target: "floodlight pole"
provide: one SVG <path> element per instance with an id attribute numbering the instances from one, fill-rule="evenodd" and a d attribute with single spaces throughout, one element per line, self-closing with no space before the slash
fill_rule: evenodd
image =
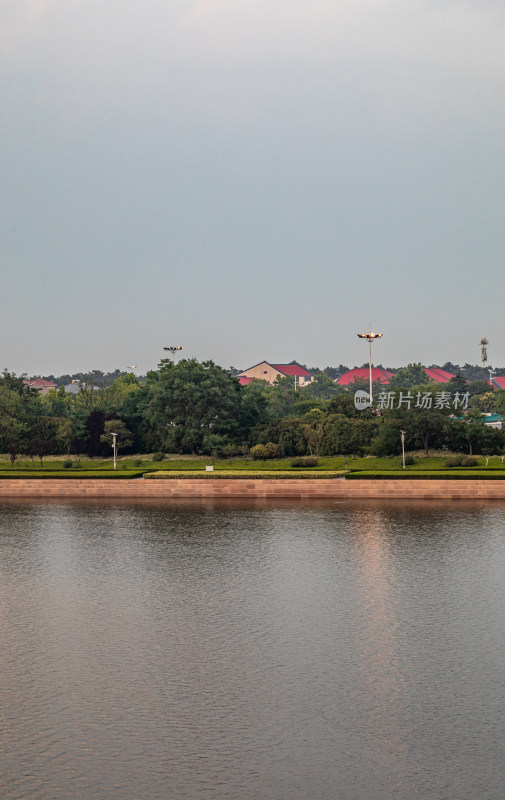
<path id="1" fill-rule="evenodd" d="M 164 347 L 163 349 L 172 353 L 172 356 L 173 364 L 175 364 L 175 355 L 177 351 L 180 351 L 184 348 L 181 346 L 172 346 L 168 347 Z"/>
<path id="2" fill-rule="evenodd" d="M 374 333 L 371 329 L 370 325 L 369 333 L 357 334 L 359 338 L 368 340 L 369 346 L 369 386 L 370 402 L 373 403 L 372 380 L 372 343 L 376 338 L 380 338 L 384 335 L 381 333 Z"/>
<path id="3" fill-rule="evenodd" d="M 402 455 L 403 469 L 407 468 L 406 467 L 405 462 L 405 431 L 401 430 L 400 431 L 401 435 L 402 447 Z"/>

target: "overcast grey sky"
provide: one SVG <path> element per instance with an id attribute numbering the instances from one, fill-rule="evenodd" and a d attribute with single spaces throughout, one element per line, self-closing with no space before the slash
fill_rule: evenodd
<path id="1" fill-rule="evenodd" d="M 503 327 L 505 232 L 505 3 L 489 0 L 9 0 L 0 0 L 1 133 L 2 171 L 0 256 L 2 265 L 1 366 L 30 374 L 137 366 L 142 372 L 157 365 L 163 345 L 184 344 L 184 355 L 245 368 L 265 358 L 274 362 L 297 360 L 312 365 L 364 363 L 368 353 L 355 334 L 371 325 L 385 333 L 374 358 L 386 364 L 479 361 L 479 337 L 487 332 L 490 362 L 505 366 Z"/>

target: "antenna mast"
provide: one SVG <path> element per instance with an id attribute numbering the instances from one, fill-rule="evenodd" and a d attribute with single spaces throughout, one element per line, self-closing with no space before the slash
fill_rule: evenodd
<path id="1" fill-rule="evenodd" d="M 487 346 L 489 343 L 484 333 L 483 336 L 480 342 L 481 348 L 481 355 L 482 365 L 485 370 L 487 363 Z"/>

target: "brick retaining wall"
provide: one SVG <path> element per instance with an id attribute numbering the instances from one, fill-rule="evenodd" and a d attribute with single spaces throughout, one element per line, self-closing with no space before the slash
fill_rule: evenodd
<path id="1" fill-rule="evenodd" d="M 353 499 L 505 499 L 505 480 L 363 480 L 348 481 L 336 479 L 306 480 L 298 479 L 145 479 L 116 479 L 112 480 L 98 479 L 0 479 L 0 497 L 80 498 L 251 498 L 332 499 L 338 500 Z"/>

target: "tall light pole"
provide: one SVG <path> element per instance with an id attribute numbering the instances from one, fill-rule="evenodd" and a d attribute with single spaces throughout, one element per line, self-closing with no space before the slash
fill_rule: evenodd
<path id="1" fill-rule="evenodd" d="M 402 455 L 403 469 L 407 468 L 406 467 L 405 462 L 405 431 L 401 430 L 400 431 L 401 435 L 402 447 Z"/>
<path id="2" fill-rule="evenodd" d="M 175 355 L 177 351 L 180 351 L 184 348 L 181 346 L 172 346 L 168 347 L 164 347 L 163 349 L 172 353 L 172 358 L 174 365 L 175 363 Z"/>
<path id="3" fill-rule="evenodd" d="M 371 352 L 372 343 L 375 339 L 380 338 L 384 335 L 381 333 L 376 333 L 372 331 L 371 325 L 368 333 L 357 334 L 359 338 L 368 340 L 369 346 L 369 386 L 370 402 L 374 401 L 373 400 L 372 391 L 372 350 Z"/>
<path id="4" fill-rule="evenodd" d="M 116 470 L 117 466 L 117 433 L 111 432 L 111 434 L 113 438 L 113 445 L 112 443 L 113 451 L 113 469 Z"/>

